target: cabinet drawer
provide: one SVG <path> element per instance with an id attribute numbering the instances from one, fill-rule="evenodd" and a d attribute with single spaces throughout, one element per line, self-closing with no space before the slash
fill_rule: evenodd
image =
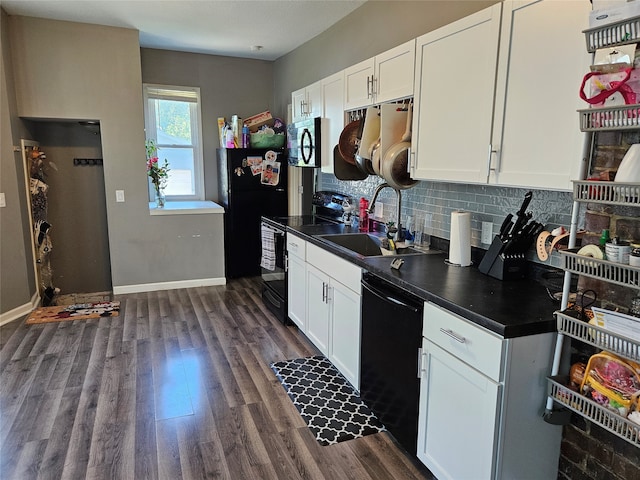
<path id="1" fill-rule="evenodd" d="M 423 326 L 423 336 L 445 350 L 497 382 L 501 381 L 503 376 L 502 367 L 502 359 L 505 340 L 501 337 L 487 331 L 458 316 L 431 303 L 425 302 Z"/>
<path id="2" fill-rule="evenodd" d="M 337 280 L 356 293 L 360 293 L 361 289 L 360 280 L 361 282 L 361 271 L 359 267 L 317 246 L 312 244 L 308 244 L 306 250 L 306 261 L 320 270 Z"/>
<path id="3" fill-rule="evenodd" d="M 287 233 L 286 241 L 287 245 L 286 244 L 287 251 L 290 255 L 294 255 L 299 258 L 305 261 L 306 255 L 306 242 L 300 238 L 294 235 Z"/>

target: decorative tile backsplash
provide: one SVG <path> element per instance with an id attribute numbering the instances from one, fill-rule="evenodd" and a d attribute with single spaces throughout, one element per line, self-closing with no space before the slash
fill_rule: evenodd
<path id="1" fill-rule="evenodd" d="M 402 223 L 405 223 L 408 215 L 413 216 L 415 222 L 421 222 L 427 212 L 432 214 L 432 231 L 426 233 L 446 239 L 450 239 L 450 220 L 452 211 L 462 210 L 471 212 L 472 246 L 488 249 L 489 245 L 481 244 L 481 234 L 482 222 L 492 222 L 494 235 L 498 233 L 502 221 L 508 213 L 516 214 L 528 189 L 468 184 L 461 184 L 421 181 L 415 187 L 402 191 Z M 572 197 L 571 192 L 533 190 L 533 198 L 528 208 L 533 214 L 533 219 L 544 224 L 548 231 L 560 225 L 569 228 L 571 219 Z M 334 175 L 318 173 L 318 189 L 336 191 L 350 194 L 357 202 L 362 196 L 370 200 L 377 185 L 384 181 L 380 178 L 373 175 L 362 181 L 340 181 Z M 384 221 L 396 220 L 396 194 L 390 189 L 383 189 L 377 201 L 384 203 Z M 545 264 L 561 267 L 561 257 L 555 252 Z M 540 263 L 533 246 L 526 256 L 530 260 Z"/>

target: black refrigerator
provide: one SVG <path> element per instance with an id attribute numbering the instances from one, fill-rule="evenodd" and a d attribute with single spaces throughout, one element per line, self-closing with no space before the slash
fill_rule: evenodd
<path id="1" fill-rule="evenodd" d="M 219 148 L 217 152 L 219 203 L 225 208 L 224 231 L 224 244 L 226 279 L 260 275 L 261 251 L 261 216 L 286 216 L 288 211 L 287 186 L 287 159 L 284 149 L 226 149 Z"/>

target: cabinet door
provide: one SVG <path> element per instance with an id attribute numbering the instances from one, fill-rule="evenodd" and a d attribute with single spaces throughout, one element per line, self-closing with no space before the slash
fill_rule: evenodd
<path id="1" fill-rule="evenodd" d="M 290 254 L 288 258 L 288 316 L 298 327 L 302 332 L 306 333 L 306 289 L 306 262 L 298 257 Z"/>
<path id="2" fill-rule="evenodd" d="M 307 264 L 307 326 L 306 335 L 324 355 L 328 357 L 330 304 L 329 303 L 330 277 L 311 265 Z"/>
<path id="3" fill-rule="evenodd" d="M 422 36 L 416 41 L 415 101 L 413 129 L 418 135 L 413 135 L 412 148 L 415 154 L 412 169 L 412 178 L 478 183 L 487 181 L 489 152 L 498 49 L 501 3 L 486 9 Z"/>
<path id="4" fill-rule="evenodd" d="M 344 127 L 344 76 L 342 71 L 322 80 L 322 111 L 323 123 L 321 157 L 321 171 L 324 173 L 333 173 L 333 152 L 334 146 L 338 144 L 340 135 Z"/>
<path id="5" fill-rule="evenodd" d="M 374 58 L 371 58 L 350 67 L 344 70 L 344 106 L 345 110 L 352 110 L 368 106 L 373 104 L 373 93 L 372 82 L 374 74 Z"/>
<path id="6" fill-rule="evenodd" d="M 293 122 L 299 121 L 305 118 L 305 114 L 307 106 L 306 88 L 302 88 L 292 93 L 292 118 Z"/>
<path id="7" fill-rule="evenodd" d="M 306 113 L 307 118 L 313 118 L 322 116 L 322 110 L 323 106 L 322 101 L 322 84 L 320 80 L 311 85 L 306 88 L 306 95 L 308 106 Z"/>
<path id="8" fill-rule="evenodd" d="M 492 183 L 518 186 L 568 190 L 572 189 L 570 180 L 578 178 L 585 138 L 584 134 L 580 132 L 576 110 L 588 106 L 578 98 L 578 89 L 582 76 L 589 71 L 590 56 L 585 50 L 583 29 L 588 28 L 590 2 L 554 0 L 521 1 L 509 0 L 504 2 L 501 38 L 512 41 L 501 41 L 495 106 L 496 114 L 493 143 L 498 149 L 493 162 L 498 171 L 492 174 Z"/>
<path id="9" fill-rule="evenodd" d="M 378 104 L 412 96 L 414 92 L 415 47 L 416 43 L 414 39 L 379 55 L 375 56 L 375 74 L 374 79 L 375 101 Z"/>
<path id="10" fill-rule="evenodd" d="M 495 469 L 498 411 L 500 385 L 492 381 L 471 367 L 424 338 L 423 351 L 418 432 L 418 458 L 440 479 L 488 479 L 493 477 Z"/>
<path id="11" fill-rule="evenodd" d="M 331 279 L 331 310 L 329 359 L 355 388 L 359 390 L 360 354 L 360 304 L 361 296 L 340 283 Z"/>

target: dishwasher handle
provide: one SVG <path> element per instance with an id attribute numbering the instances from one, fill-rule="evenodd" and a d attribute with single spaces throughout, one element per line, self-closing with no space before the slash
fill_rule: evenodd
<path id="1" fill-rule="evenodd" d="M 366 289 L 374 295 L 383 301 L 393 303 L 409 310 L 413 313 L 419 313 L 422 309 L 409 304 L 405 301 L 398 298 L 390 293 L 382 291 L 376 287 L 365 281 L 362 281 L 362 287 Z"/>

